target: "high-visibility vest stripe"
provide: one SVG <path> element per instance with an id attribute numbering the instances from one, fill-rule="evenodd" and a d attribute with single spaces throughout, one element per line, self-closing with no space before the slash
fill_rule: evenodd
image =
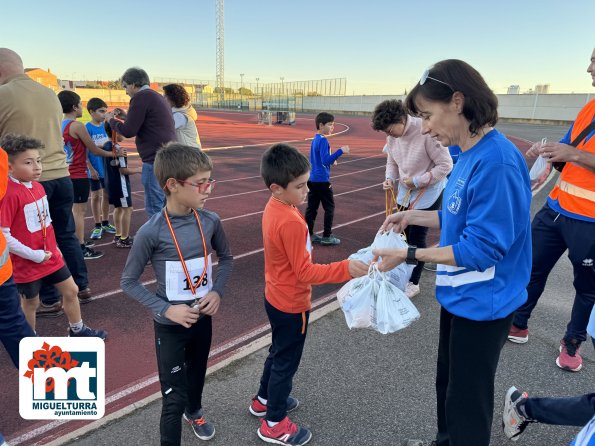
<path id="1" fill-rule="evenodd" d="M 595 202 L 595 191 L 593 191 L 576 186 L 566 181 L 560 181 L 559 186 L 561 190 L 569 194 L 579 198 L 583 198 Z"/>

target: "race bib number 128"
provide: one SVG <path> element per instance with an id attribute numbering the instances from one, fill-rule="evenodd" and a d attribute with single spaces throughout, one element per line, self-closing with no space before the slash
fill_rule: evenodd
<path id="1" fill-rule="evenodd" d="M 180 261 L 167 261 L 165 266 L 166 270 L 166 295 L 169 301 L 187 301 L 196 298 L 196 299 L 204 297 L 212 288 L 212 266 L 211 255 L 208 255 L 208 263 L 207 272 L 201 281 L 204 270 L 204 258 L 202 257 L 185 261 L 191 279 L 196 290 L 196 295 L 192 294 L 191 288 L 187 277 Z"/>

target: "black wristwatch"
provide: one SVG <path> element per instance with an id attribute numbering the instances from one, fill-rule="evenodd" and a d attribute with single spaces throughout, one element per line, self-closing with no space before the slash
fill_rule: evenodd
<path id="1" fill-rule="evenodd" d="M 412 245 L 413 246 L 409 246 L 407 252 L 406 263 L 410 265 L 417 265 L 418 261 L 415 256 L 416 256 L 416 251 L 417 247 Z"/>

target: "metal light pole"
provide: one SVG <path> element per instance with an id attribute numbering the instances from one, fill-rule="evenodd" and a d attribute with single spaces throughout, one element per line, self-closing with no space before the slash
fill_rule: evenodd
<path id="1" fill-rule="evenodd" d="M 256 79 L 255 77 L 256 83 L 256 96 L 258 96 L 258 87 L 260 78 L 258 76 Z"/>
<path id="2" fill-rule="evenodd" d="M 242 108 L 243 102 L 243 81 L 244 73 L 240 73 L 241 80 L 240 93 L 240 109 Z"/>
<path id="3" fill-rule="evenodd" d="M 284 87 L 283 83 L 284 81 L 284 77 L 280 77 L 281 83 L 281 95 L 285 94 L 284 93 Z"/>

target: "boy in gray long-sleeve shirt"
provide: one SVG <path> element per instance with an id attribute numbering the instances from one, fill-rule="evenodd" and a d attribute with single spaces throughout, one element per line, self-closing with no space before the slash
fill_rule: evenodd
<path id="1" fill-rule="evenodd" d="M 231 274 L 233 258 L 219 216 L 202 208 L 213 187 L 211 159 L 197 148 L 171 143 L 158 152 L 154 164 L 156 176 L 167 197 L 167 206 L 141 227 L 136 236 L 121 279 L 122 290 L 153 311 L 158 369 L 163 399 L 160 428 L 162 445 L 180 445 L 182 414 L 199 439 L 208 440 L 214 436 L 215 429 L 204 417 L 201 401 L 212 334 L 211 317 L 217 312 L 225 286 Z M 154 294 L 138 281 L 149 259 L 154 269 L 157 281 L 157 290 Z M 217 274 L 213 278 L 213 250 L 218 258 Z"/>

